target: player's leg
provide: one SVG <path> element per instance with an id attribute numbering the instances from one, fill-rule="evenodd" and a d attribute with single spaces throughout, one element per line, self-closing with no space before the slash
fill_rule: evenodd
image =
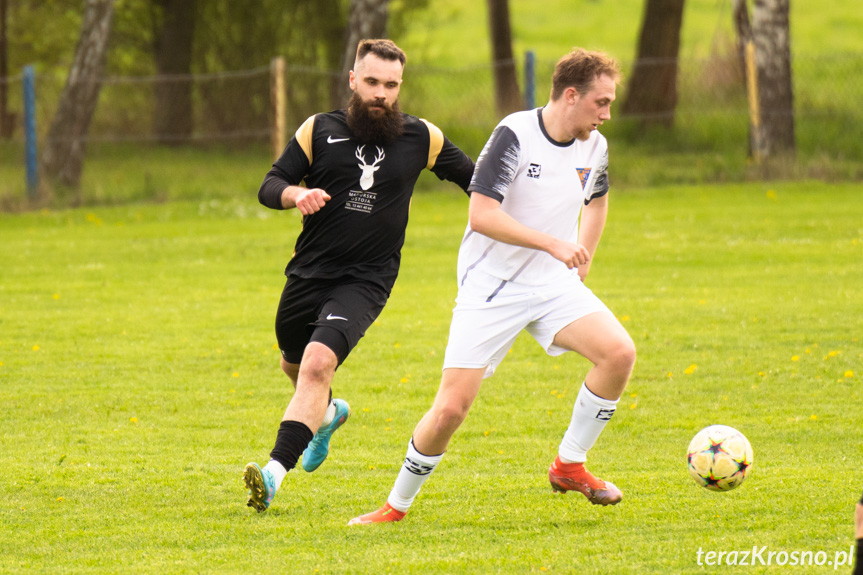
<path id="1" fill-rule="evenodd" d="M 247 465 L 244 472 L 244 480 L 249 491 L 248 505 L 261 512 L 269 507 L 286 474 L 295 467 L 300 456 L 312 440 L 322 421 L 326 412 L 331 382 L 338 364 L 338 358 L 330 348 L 319 342 L 310 342 L 306 349 L 300 364 L 295 392 L 288 405 L 279 428 L 275 444 L 270 454 L 270 460 L 263 469 L 253 462 Z"/>
<path id="2" fill-rule="evenodd" d="M 449 368 L 444 370 L 440 387 L 432 407 L 419 422 L 409 443 L 404 461 L 385 505 L 374 512 L 352 519 L 348 525 L 398 521 L 403 518 L 426 480 L 441 460 L 452 436 L 465 419 L 481 385 L 485 368 L 471 369 Z"/>
<path id="3" fill-rule="evenodd" d="M 581 492 L 594 504 L 611 505 L 618 503 L 622 498 L 620 490 L 611 483 L 594 477 L 584 466 L 589 451 L 615 412 L 617 403 L 630 376 L 635 360 L 635 348 L 630 337 L 614 316 L 609 311 L 599 311 L 587 315 L 571 323 L 558 332 L 554 339 L 554 345 L 577 352 L 592 362 L 594 366 L 588 373 L 575 401 L 570 423 L 559 448 L 558 456 L 549 468 L 549 478 L 553 488 L 560 492 L 575 490 Z"/>

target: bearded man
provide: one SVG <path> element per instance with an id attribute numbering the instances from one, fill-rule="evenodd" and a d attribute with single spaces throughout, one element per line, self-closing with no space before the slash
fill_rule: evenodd
<path id="1" fill-rule="evenodd" d="M 398 101 L 406 55 L 393 42 L 383 39 L 361 40 L 349 79 L 352 94 L 347 109 L 314 115 L 303 122 L 265 178 L 257 195 L 261 204 L 276 210 L 297 208 L 303 216 L 303 226 L 285 273 L 287 280 L 276 314 L 276 335 L 281 354 L 281 367 L 296 389 L 282 419 L 269 461 L 263 468 L 256 463 L 247 464 L 242 475 L 249 492 L 247 505 L 261 512 L 269 508 L 286 475 L 302 457 L 302 469 L 311 473 L 327 459 L 331 434 L 345 422 L 351 412 L 346 401 L 332 397 L 331 383 L 338 368 L 383 309 L 397 277 L 413 188 L 423 168 L 467 191 L 475 163 L 447 139 L 433 123 L 400 112 Z"/>

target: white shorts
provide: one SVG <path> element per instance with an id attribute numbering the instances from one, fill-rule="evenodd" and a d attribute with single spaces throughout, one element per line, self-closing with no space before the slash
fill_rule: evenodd
<path id="1" fill-rule="evenodd" d="M 533 286 L 502 281 L 474 270 L 464 285 L 460 286 L 453 314 L 443 368 L 485 368 L 484 378 L 490 377 L 508 352 L 521 330 L 526 329 L 550 356 L 557 356 L 569 350 L 553 344 L 553 339 L 559 331 L 574 321 L 594 312 L 610 311 L 605 304 L 586 287 L 574 272 L 569 278 L 551 285 Z"/>

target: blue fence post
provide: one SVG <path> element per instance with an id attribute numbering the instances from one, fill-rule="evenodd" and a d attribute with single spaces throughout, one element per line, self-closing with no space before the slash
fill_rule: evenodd
<path id="1" fill-rule="evenodd" d="M 27 188 L 30 198 L 35 197 L 38 187 L 37 153 L 35 107 L 35 75 L 33 65 L 27 65 L 23 69 L 24 124 L 26 147 L 26 166 Z"/>
<path id="2" fill-rule="evenodd" d="M 525 54 L 524 76 L 525 94 L 525 103 L 527 109 L 533 109 L 535 106 L 535 53 L 529 50 Z"/>

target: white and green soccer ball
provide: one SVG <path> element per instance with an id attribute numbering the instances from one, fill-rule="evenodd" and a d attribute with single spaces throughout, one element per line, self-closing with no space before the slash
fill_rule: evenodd
<path id="1" fill-rule="evenodd" d="M 690 443 L 687 457 L 689 473 L 697 484 L 713 491 L 728 491 L 740 486 L 751 471 L 753 460 L 753 450 L 747 438 L 734 428 L 723 425 L 711 425 L 698 432 Z"/>

